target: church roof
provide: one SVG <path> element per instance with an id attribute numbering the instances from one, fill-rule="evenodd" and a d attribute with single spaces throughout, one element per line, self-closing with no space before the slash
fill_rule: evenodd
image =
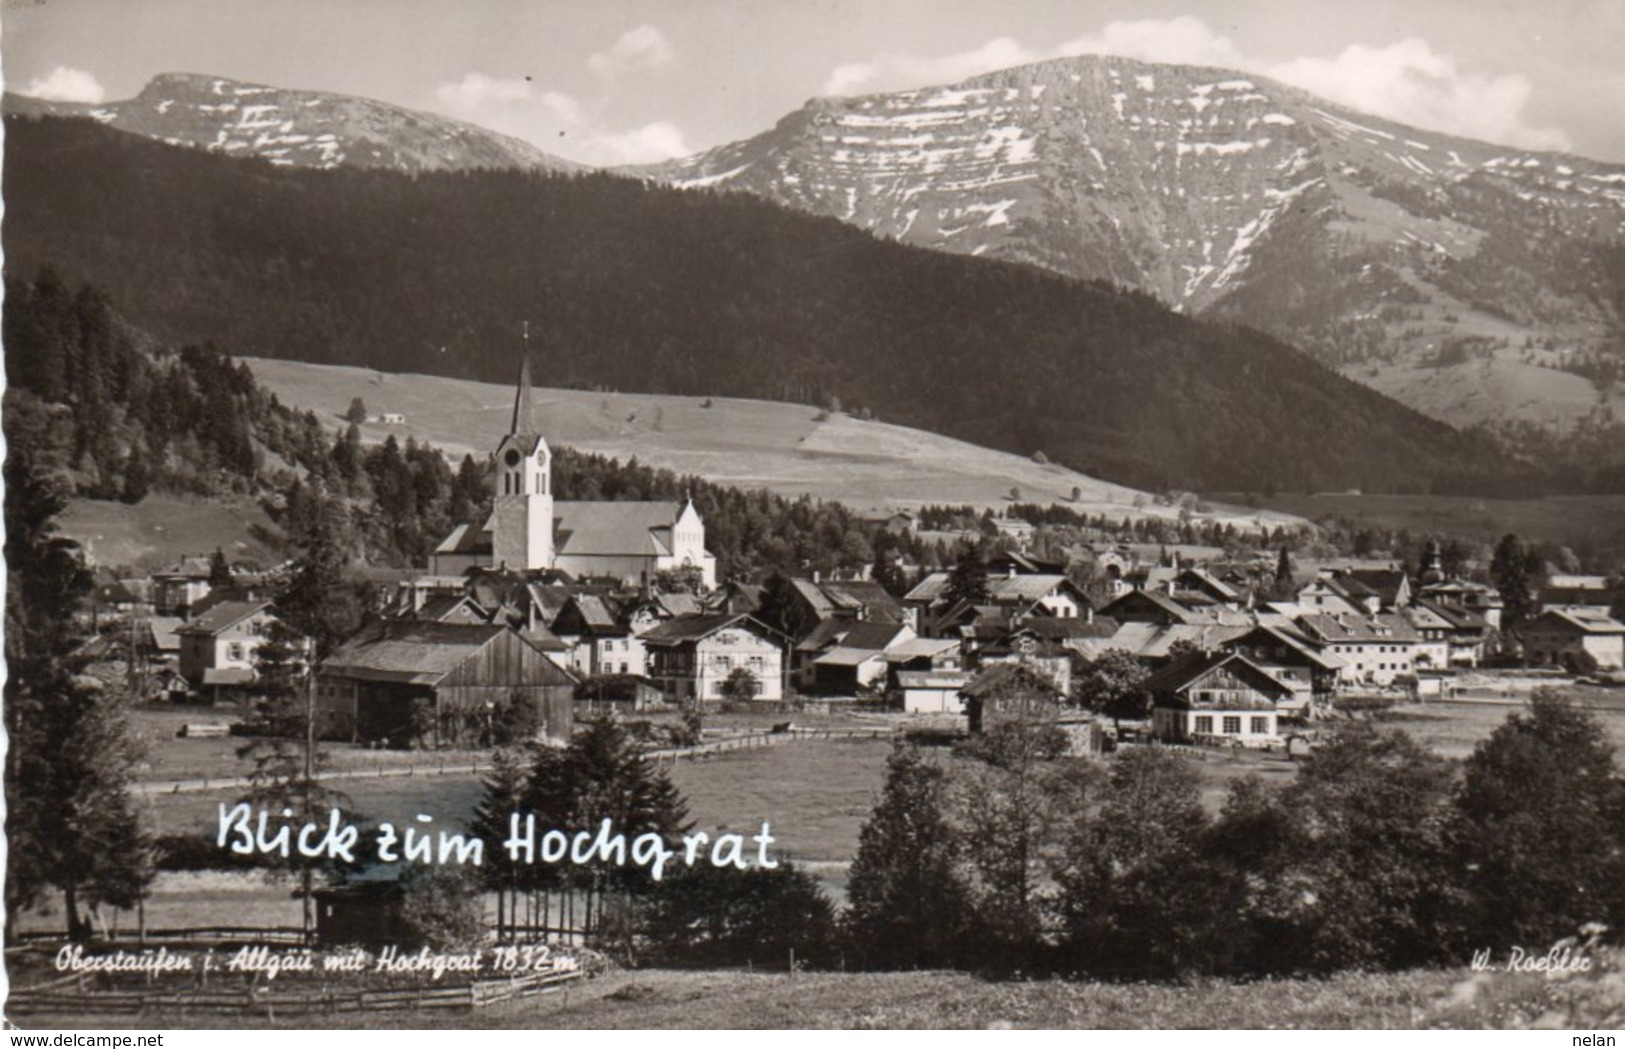
<path id="1" fill-rule="evenodd" d="M 555 502 L 555 525 L 557 556 L 668 556 L 671 552 L 671 529 L 683 507 L 675 501 L 638 502 L 589 501 Z"/>

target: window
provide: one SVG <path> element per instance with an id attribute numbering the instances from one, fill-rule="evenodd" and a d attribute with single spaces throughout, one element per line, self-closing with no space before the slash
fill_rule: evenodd
<path id="1" fill-rule="evenodd" d="M 1253 735 L 1265 735 L 1269 733 L 1268 724 L 1268 717 L 1256 716 L 1250 719 L 1251 725 L 1250 730 Z"/>
<path id="2" fill-rule="evenodd" d="M 1241 720 L 1240 716 L 1225 716 L 1223 719 L 1223 734 L 1228 735 L 1239 735 L 1241 732 Z"/>
<path id="3" fill-rule="evenodd" d="M 232 642 L 227 645 L 226 658 L 231 661 L 242 661 L 244 657 L 243 645 L 239 642 Z"/>
<path id="4" fill-rule="evenodd" d="M 1213 717 L 1210 715 L 1199 715 L 1195 717 L 1195 726 L 1194 731 L 1199 734 L 1211 734 L 1213 730 Z"/>

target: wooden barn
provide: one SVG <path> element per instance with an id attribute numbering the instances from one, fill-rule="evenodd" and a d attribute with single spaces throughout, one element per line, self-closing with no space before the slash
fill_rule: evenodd
<path id="1" fill-rule="evenodd" d="M 577 679 L 547 656 L 540 648 L 506 625 L 385 620 L 361 632 L 323 663 L 319 676 L 318 705 L 327 717 L 326 734 L 331 737 L 398 746 L 465 746 L 481 744 L 491 724 L 508 704 L 521 701 L 535 707 L 546 738 L 568 741 L 573 727 L 573 694 Z"/>

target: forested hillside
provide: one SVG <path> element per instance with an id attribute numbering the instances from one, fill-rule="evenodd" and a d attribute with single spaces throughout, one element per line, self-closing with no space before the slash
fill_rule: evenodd
<path id="1" fill-rule="evenodd" d="M 76 496 L 137 503 L 151 491 L 204 497 L 238 493 L 256 496 L 290 535 L 306 534 L 325 500 L 345 505 L 349 554 L 376 563 L 419 565 L 454 523 L 487 515 L 491 492 L 488 463 L 467 456 L 455 467 L 437 448 L 411 440 L 363 446 L 357 428 L 338 418 L 291 411 L 255 381 L 251 373 L 213 345 L 173 347 L 132 327 L 103 292 L 90 284 L 72 288 L 48 266 L 32 280 L 7 275 L 4 335 L 7 387 L 3 410 L 6 440 Z M 876 558 L 872 531 L 838 503 L 788 500 L 764 491 L 749 492 L 638 465 L 555 448 L 554 491 L 563 499 L 693 499 L 707 523 L 707 541 L 725 578 L 759 575 L 773 569 L 826 571 L 864 566 Z M 884 548 L 901 541 L 915 557 L 927 553 L 913 541 L 875 535 Z"/>
<path id="2" fill-rule="evenodd" d="M 543 383 L 842 403 L 889 420 L 1057 461 L 1135 486 L 1242 490 L 1528 491 L 1534 481 L 1493 448 L 1334 375 L 1284 344 L 1244 328 L 1196 324 L 1142 296 L 1003 264 L 908 248 L 748 198 L 669 190 L 609 176 L 566 177 L 510 172 L 409 176 L 367 171 L 291 171 L 164 146 L 81 121 L 9 119 L 6 127 L 7 264 L 31 269 L 46 260 L 110 290 L 139 325 L 175 342 L 213 340 L 240 353 L 499 380 L 511 377 L 520 322 L 531 321 Z"/>

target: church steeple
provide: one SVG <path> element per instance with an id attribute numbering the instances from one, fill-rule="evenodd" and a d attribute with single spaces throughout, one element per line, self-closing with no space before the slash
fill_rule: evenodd
<path id="1" fill-rule="evenodd" d="M 492 534 L 493 563 L 499 567 L 517 571 L 544 569 L 552 566 L 554 517 L 551 484 L 550 452 L 533 410 L 527 322 L 510 430 L 497 447 L 498 488 L 494 502 Z"/>
<path id="2" fill-rule="evenodd" d="M 534 419 L 532 402 L 529 339 L 529 328 L 528 321 L 524 323 L 523 334 L 524 340 L 510 433 L 516 435 L 533 435 L 538 433 Z"/>

